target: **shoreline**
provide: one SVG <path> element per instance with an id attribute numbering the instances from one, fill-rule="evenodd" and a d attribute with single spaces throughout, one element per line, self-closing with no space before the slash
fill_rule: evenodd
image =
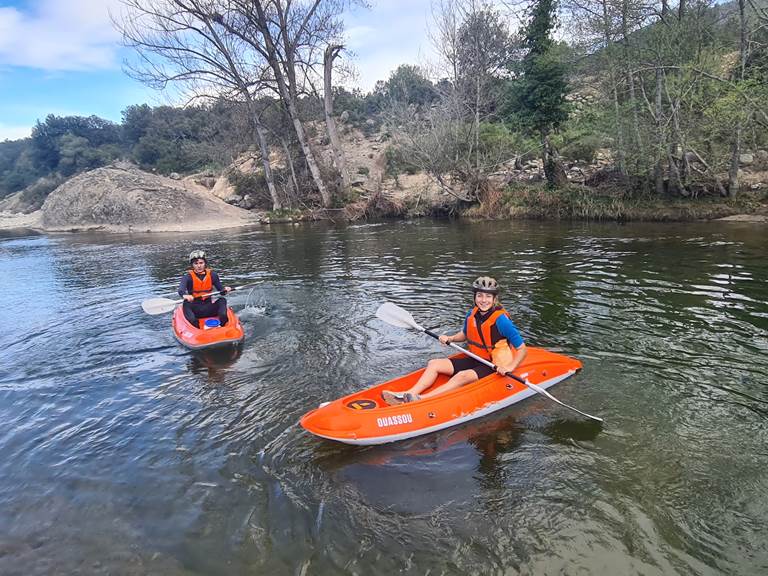
<path id="1" fill-rule="evenodd" d="M 453 218 L 477 221 L 494 220 L 586 221 L 597 222 L 664 222 L 668 223 L 713 222 L 712 221 L 768 224 L 768 200 L 745 196 L 737 199 L 705 199 L 641 202 L 614 197 L 598 196 L 587 201 L 566 191 L 547 192 L 540 189 L 527 189 L 507 192 L 499 203 L 490 210 L 484 205 L 475 205 L 455 211 Z M 31 230 L 42 233 L 65 233 L 102 232 L 119 234 L 132 233 L 159 233 L 222 230 L 241 227 L 318 221 L 347 222 L 358 221 L 362 218 L 339 217 L 333 218 L 321 208 L 277 214 L 267 211 L 253 211 L 248 219 L 213 218 L 183 222 L 139 225 L 101 224 L 60 227 L 43 227 L 42 222 L 42 209 L 28 214 L 0 212 L 0 230 Z M 446 217 L 445 213 L 439 213 L 437 209 L 443 207 L 435 205 L 435 214 L 423 205 L 418 212 L 407 211 L 397 214 L 371 214 L 370 220 L 407 220 L 428 217 Z"/>

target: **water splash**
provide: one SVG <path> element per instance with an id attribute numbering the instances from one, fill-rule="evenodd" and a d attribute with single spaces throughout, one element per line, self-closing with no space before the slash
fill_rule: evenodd
<path id="1" fill-rule="evenodd" d="M 238 315 L 241 319 L 245 319 L 263 316 L 267 315 L 267 303 L 266 296 L 257 288 L 252 288 L 247 294 L 245 305 Z"/>

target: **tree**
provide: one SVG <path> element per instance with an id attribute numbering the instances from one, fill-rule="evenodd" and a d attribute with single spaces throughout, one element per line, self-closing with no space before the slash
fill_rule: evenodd
<path id="1" fill-rule="evenodd" d="M 324 92 L 323 96 L 326 127 L 336 167 L 340 174 L 342 179 L 342 184 L 345 192 L 349 189 L 350 183 L 350 179 L 334 116 L 333 115 L 333 99 L 332 78 L 333 62 L 338 56 L 343 49 L 343 45 L 336 45 L 332 44 L 327 46 L 325 51 L 323 68 L 324 72 Z"/>
<path id="2" fill-rule="evenodd" d="M 259 145 L 265 177 L 274 209 L 283 207 L 275 186 L 269 157 L 270 153 L 265 131 L 254 103 L 255 95 L 265 89 L 264 79 L 267 66 L 260 53 L 231 32 L 232 20 L 238 20 L 238 15 L 229 11 L 229 2 L 222 0 L 122 0 L 127 10 L 122 20 L 115 23 L 123 35 L 124 43 L 137 51 L 141 60 L 128 69 L 134 77 L 151 86 L 163 88 L 169 83 L 179 84 L 190 100 L 203 98 L 242 102 L 245 106 L 253 131 L 253 138 Z"/>
<path id="3" fill-rule="evenodd" d="M 306 88 L 304 83 L 311 83 L 311 75 L 317 75 L 315 68 L 321 63 L 324 48 L 340 40 L 342 25 L 340 14 L 349 3 L 345 0 L 309 0 L 284 3 L 280 0 L 231 0 L 228 5 L 236 11 L 236 18 L 228 26 L 229 31 L 240 38 L 265 59 L 271 70 L 276 92 L 279 96 L 290 119 L 315 184 L 326 208 L 332 205 L 333 197 L 322 176 L 318 162 L 308 140 L 299 109 L 299 99 L 302 94 L 315 91 Z"/>
<path id="4" fill-rule="evenodd" d="M 377 84 L 375 91 L 391 104 L 422 107 L 429 105 L 437 99 L 438 95 L 433 84 L 419 66 L 407 64 L 402 64 L 393 71 L 385 82 Z"/>
<path id="5" fill-rule="evenodd" d="M 476 171 L 480 171 L 480 124 L 494 112 L 495 105 L 499 100 L 498 90 L 501 86 L 500 74 L 508 66 L 512 49 L 512 40 L 498 12 L 491 6 L 471 0 L 463 8 L 463 20 L 458 30 L 456 55 L 457 65 L 456 87 L 462 95 L 472 113 L 474 125 Z"/>
<path id="6" fill-rule="evenodd" d="M 525 29 L 523 42 L 526 52 L 519 67 L 519 77 L 510 82 L 510 111 L 525 128 L 538 135 L 541 141 L 542 157 L 545 175 L 550 185 L 559 187 L 567 184 L 567 177 L 558 153 L 551 141 L 550 136 L 569 116 L 569 107 L 566 97 L 568 93 L 565 65 L 562 56 L 562 52 L 552 39 L 551 35 L 556 26 L 556 0 L 535 0 L 531 10 L 531 16 Z"/>

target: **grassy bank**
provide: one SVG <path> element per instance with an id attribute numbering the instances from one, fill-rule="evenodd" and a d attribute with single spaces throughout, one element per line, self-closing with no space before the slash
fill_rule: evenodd
<path id="1" fill-rule="evenodd" d="M 745 192 L 734 198 L 705 197 L 699 198 L 663 198 L 638 195 L 619 190 L 597 190 L 575 185 L 562 189 L 550 189 L 543 185 L 512 185 L 481 204 L 465 209 L 461 215 L 468 217 L 502 219 L 526 218 L 535 219 L 615 221 L 688 221 L 714 219 L 739 214 L 763 213 L 768 210 L 768 194 L 764 192 Z"/>

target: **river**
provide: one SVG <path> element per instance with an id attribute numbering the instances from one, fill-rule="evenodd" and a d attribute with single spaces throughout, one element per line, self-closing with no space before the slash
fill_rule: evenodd
<path id="1" fill-rule="evenodd" d="M 768 572 L 768 235 L 764 226 L 735 223 L 665 224 L 476 223 L 425 221 L 349 225 L 311 224 L 184 234 L 131 235 L 0 233 L 0 279 L 6 302 L 0 309 L 0 574 L 288 574 L 292 575 L 379 574 L 645 574 L 764 574 Z M 471 301 L 470 282 L 479 274 L 495 275 L 504 287 L 502 299 L 528 343 L 575 356 L 585 364 L 582 373 L 549 389 L 559 399 L 606 420 L 600 428 L 538 396 L 481 420 L 405 442 L 366 448 L 341 445 L 311 437 L 297 425 L 300 416 L 320 403 L 417 368 L 446 352 L 429 337 L 385 325 L 373 313 L 387 299 L 409 310 L 422 325 L 456 331 Z M 243 316 L 247 339 L 240 354 L 193 354 L 178 345 L 170 332 L 170 315 L 148 316 L 139 307 L 143 298 L 172 297 L 190 249 L 204 247 L 227 284 L 258 282 L 254 290 L 230 295 L 230 302 Z"/>

